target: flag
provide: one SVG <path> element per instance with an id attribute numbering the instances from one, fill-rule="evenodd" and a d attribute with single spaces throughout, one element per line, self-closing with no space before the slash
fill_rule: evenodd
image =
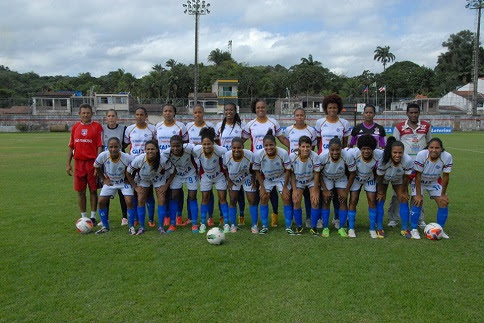
<path id="1" fill-rule="evenodd" d="M 377 86 L 376 81 L 369 86 L 376 88 Z"/>
<path id="2" fill-rule="evenodd" d="M 386 90 L 386 86 L 383 86 L 379 88 L 379 92 L 385 92 Z"/>
<path id="3" fill-rule="evenodd" d="M 369 91 L 368 86 L 365 86 L 362 91 L 363 93 L 367 93 Z"/>

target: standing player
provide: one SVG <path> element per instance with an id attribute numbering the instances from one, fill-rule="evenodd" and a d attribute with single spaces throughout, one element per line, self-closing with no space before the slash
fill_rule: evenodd
<path id="1" fill-rule="evenodd" d="M 400 203 L 401 235 L 407 238 L 413 238 L 409 230 L 408 231 L 409 209 L 408 203 L 409 199 L 408 190 L 409 175 L 411 175 L 413 170 L 413 162 L 410 156 L 404 153 L 404 146 L 402 142 L 398 141 L 393 136 L 388 138 L 387 143 L 381 161 L 378 166 L 377 171 L 377 223 L 383 222 L 384 212 L 384 206 L 386 194 L 388 188 L 388 184 L 391 183 L 394 190 Z"/>
<path id="2" fill-rule="evenodd" d="M 117 137 L 110 137 L 106 143 L 107 151 L 104 151 L 99 154 L 94 163 L 97 175 L 103 182 L 103 186 L 100 193 L 99 202 L 99 213 L 103 226 L 96 234 L 102 234 L 110 231 L 108 217 L 109 211 L 108 206 L 109 200 L 115 196 L 116 192 L 123 191 L 122 198 L 125 202 L 124 204 L 127 208 L 129 218 L 134 219 L 134 210 L 132 202 L 134 193 L 132 187 L 125 179 L 126 174 L 126 169 L 133 159 L 131 155 L 121 152 L 121 140 Z"/>
<path id="3" fill-rule="evenodd" d="M 313 142 L 308 136 L 300 136 L 298 143 L 298 148 L 295 152 L 291 153 L 289 157 L 292 173 L 291 177 L 293 190 L 292 198 L 294 206 L 294 215 L 296 223 L 296 234 L 301 234 L 303 230 L 302 223 L 302 215 L 301 202 L 304 190 L 308 190 L 310 194 L 310 218 L 314 223 L 314 228 L 320 215 L 319 202 L 320 191 L 319 190 L 320 162 L 318 154 L 311 150 Z"/>
<path id="4" fill-rule="evenodd" d="M 351 153 L 355 159 L 356 165 L 356 176 L 353 184 L 350 189 L 350 200 L 348 214 L 348 236 L 352 238 L 356 237 L 355 229 L 356 213 L 356 209 L 359 199 L 361 189 L 363 186 L 366 193 L 368 203 L 368 207 L 370 234 L 371 238 L 384 238 L 383 227 L 383 218 L 378 224 L 378 233 L 375 228 L 377 218 L 376 201 L 376 180 L 374 174 L 376 170 L 378 161 L 381 159 L 383 151 L 376 149 L 377 141 L 371 134 L 366 134 L 359 137 L 357 144 L 357 148 L 349 148 L 347 151 Z"/>
<path id="5" fill-rule="evenodd" d="M 262 224 L 262 228 L 258 233 L 263 234 L 268 233 L 268 203 L 270 193 L 275 187 L 282 196 L 284 207 L 284 212 L 286 228 L 286 232 L 291 235 L 295 234 L 291 227 L 293 215 L 293 208 L 291 204 L 290 163 L 288 153 L 283 149 L 276 146 L 275 138 L 272 134 L 272 129 L 269 129 L 263 139 L 263 143 L 264 149 L 257 150 L 255 154 L 253 168 L 255 171 L 257 179 L 260 185 L 260 209 Z"/>
<path id="6" fill-rule="evenodd" d="M 137 210 L 140 226 L 136 235 L 140 235 L 144 233 L 145 229 L 145 218 L 146 212 L 145 205 L 149 190 L 154 187 L 157 195 L 158 203 L 158 218 L 159 216 L 158 230 L 161 234 L 165 233 L 162 222 L 166 212 L 165 199 L 165 193 L 171 183 L 174 176 L 174 169 L 167 159 L 161 157 L 158 144 L 155 140 L 150 140 L 146 142 L 144 152 L 136 157 L 130 164 L 126 174 L 129 181 L 138 194 L 138 205 Z M 132 236 L 135 232 L 134 225 L 132 221 L 129 232 Z M 136 184 L 133 175 L 136 171 L 139 176 L 139 180 Z M 168 233 L 173 232 L 169 230 Z"/>
<path id="7" fill-rule="evenodd" d="M 126 126 L 118 124 L 118 118 L 116 110 L 110 108 L 106 113 L 106 124 L 103 125 L 103 143 L 104 151 L 108 151 L 108 140 L 114 137 L 119 139 L 120 143 L 120 151 L 124 153 L 125 145 L 121 145 L 123 144 Z M 121 189 L 118 190 L 118 194 L 122 213 L 122 220 L 121 225 L 128 225 L 127 208 L 126 202 Z M 109 212 L 110 199 L 107 199 L 106 209 Z"/>
<path id="8" fill-rule="evenodd" d="M 420 112 L 420 106 L 414 102 L 407 105 L 407 110 L 406 114 L 408 118 L 406 121 L 398 123 L 395 127 L 394 134 L 395 139 L 402 142 L 405 148 L 405 152 L 414 160 L 419 152 L 426 147 L 431 138 L 431 125 L 427 121 L 419 120 Z M 397 201 L 394 194 L 388 211 L 389 213 L 389 226 L 394 226 L 398 225 L 397 208 L 396 209 Z M 419 220 L 419 225 L 422 229 L 425 227 L 424 214 L 424 210 L 422 210 L 420 219 Z M 413 204 L 412 199 L 410 204 Z"/>
<path id="9" fill-rule="evenodd" d="M 449 182 L 449 177 L 453 164 L 453 159 L 450 153 L 446 152 L 443 146 L 442 141 L 438 138 L 432 138 L 429 143 L 427 148 L 419 152 L 416 157 L 414 165 L 416 173 L 416 177 L 412 183 L 412 196 L 414 196 L 414 205 L 412 209 L 412 216 L 411 220 L 412 236 L 419 236 L 417 228 L 417 224 L 423 204 L 423 193 L 425 189 L 429 193 L 430 197 L 436 201 L 438 207 L 437 216 L 437 223 L 444 228 L 448 215 L 448 205 L 449 201 L 446 193 Z M 444 232 L 442 232 L 442 237 L 447 239 L 450 237 Z M 439 179 L 442 175 L 442 180 Z"/>
<path id="10" fill-rule="evenodd" d="M 339 115 L 343 108 L 343 102 L 341 96 L 332 93 L 331 95 L 325 96 L 323 100 L 323 109 L 326 115 L 326 117 L 317 120 L 315 128 L 318 139 L 319 155 L 329 149 L 329 141 L 333 139 L 335 136 L 339 138 L 342 144 L 342 148 L 347 147 L 348 139 L 351 133 L 351 126 L 347 120 L 339 117 Z M 340 229 L 339 210 L 339 203 L 336 192 L 333 194 L 334 216 L 333 223 L 336 229 Z"/>
<path id="11" fill-rule="evenodd" d="M 357 140 L 363 135 L 372 135 L 377 142 L 377 147 L 384 149 L 386 142 L 386 135 L 384 127 L 374 122 L 374 118 L 376 113 L 375 105 L 367 104 L 364 108 L 363 116 L 364 118 L 364 122 L 357 125 L 352 129 L 351 134 L 351 140 L 348 146 L 351 147 L 355 146 L 357 144 Z"/>
<path id="12" fill-rule="evenodd" d="M 226 177 L 228 182 L 229 200 L 229 218 L 232 223 L 236 223 L 236 205 L 237 201 L 240 201 L 239 197 L 245 190 L 249 204 L 249 210 L 251 218 L 251 232 L 257 234 L 258 230 L 257 224 L 258 220 L 257 191 L 255 177 L 252 169 L 254 156 L 252 152 L 243 148 L 243 140 L 239 137 L 234 137 L 231 144 L 231 150 L 224 154 L 224 168 L 226 171 Z M 233 233 L 237 231 L 237 227 L 232 227 L 231 230 Z"/>
<path id="13" fill-rule="evenodd" d="M 215 128 L 216 132 L 216 136 L 218 139 L 220 146 L 225 147 L 229 151 L 231 150 L 232 140 L 237 137 L 237 138 L 241 138 L 243 129 L 244 129 L 245 125 L 241 120 L 236 107 L 235 103 L 230 102 L 225 104 L 224 109 L 224 117 L 222 121 L 217 123 Z M 239 225 L 244 226 L 244 218 L 245 200 L 244 196 L 243 185 L 238 185 L 240 188 L 239 194 L 237 194 L 238 198 L 239 210 Z"/>
<path id="14" fill-rule="evenodd" d="M 198 233 L 199 229 L 197 224 L 198 218 L 197 192 L 199 182 L 197 164 L 193 156 L 194 145 L 188 143 L 184 144 L 181 135 L 173 135 L 170 140 L 170 148 L 165 149 L 161 154 L 163 158 L 169 161 L 175 168 L 176 174 L 170 186 L 171 194 L 169 204 L 170 225 L 168 231 L 176 231 L 176 215 L 178 214 L 179 204 L 179 200 L 183 198 L 182 191 L 183 183 L 185 183 L 188 191 L 188 204 L 191 210 L 192 230 L 193 233 Z"/>
<path id="15" fill-rule="evenodd" d="M 90 194 L 91 214 L 90 218 L 94 225 L 98 224 L 96 218 L 97 201 L 97 185 L 94 166 L 95 159 L 102 150 L 102 134 L 103 130 L 100 124 L 92 120 L 92 107 L 88 104 L 81 104 L 79 107 L 79 114 L 80 120 L 72 127 L 67 158 L 67 162 L 66 171 L 69 176 L 73 176 L 73 172 L 71 164 L 72 158 L 74 158 L 74 188 L 78 195 L 78 205 L 81 213 L 81 217 L 87 218 L 86 207 L 86 187 L 89 186 Z"/>
<path id="16" fill-rule="evenodd" d="M 203 144 L 195 146 L 193 150 L 193 154 L 196 160 L 198 160 L 200 167 L 200 189 L 202 193 L 200 233 L 204 233 L 206 229 L 205 221 L 209 212 L 210 195 L 215 184 L 218 194 L 218 198 L 223 219 L 223 224 L 224 232 L 228 233 L 231 229 L 229 225 L 228 210 L 228 205 L 226 201 L 226 197 L 227 183 L 225 175 L 223 171 L 223 158 L 228 149 L 215 145 L 215 130 L 211 127 L 203 127 L 200 132 Z M 235 221 L 231 223 L 235 232 Z"/>
<path id="17" fill-rule="evenodd" d="M 322 215 L 323 227 L 322 236 L 328 238 L 330 233 L 329 227 L 330 203 L 334 198 L 333 194 L 335 194 L 340 206 L 339 213 L 339 217 L 341 221 L 341 226 L 338 230 L 340 237 L 348 237 L 347 233 L 344 227 L 345 226 L 348 213 L 347 208 L 347 199 L 350 189 L 353 184 L 356 174 L 356 165 L 353 155 L 342 149 L 342 144 L 339 138 L 335 136 L 329 143 L 328 149 L 320 155 L 320 165 L 322 176 L 321 183 L 321 187 L 323 199 L 321 214 Z M 311 231 L 313 235 L 319 234 L 313 224 Z M 346 167 L 348 170 L 349 176 L 346 175 Z"/>
<path id="18" fill-rule="evenodd" d="M 311 127 L 306 124 L 306 119 L 305 110 L 302 108 L 296 108 L 294 111 L 294 117 L 295 123 L 284 130 L 284 135 L 287 139 L 289 143 L 289 154 L 293 153 L 298 151 L 299 145 L 299 141 L 302 136 L 306 136 L 310 138 L 311 142 L 311 150 L 313 150 L 313 147 L 317 145 L 317 136 L 315 128 Z M 311 222 L 310 218 L 311 208 L 310 193 L 308 188 L 306 187 L 303 192 L 304 199 L 305 203 L 306 215 L 306 227 L 309 228 L 311 227 Z"/>
<path id="19" fill-rule="evenodd" d="M 138 107 L 135 111 L 135 115 L 136 123 L 128 126 L 125 132 L 124 143 L 130 145 L 130 153 L 134 158 L 145 152 L 144 150 L 146 143 L 150 140 L 156 139 L 155 137 L 156 131 L 155 126 L 146 122 L 148 115 L 146 109 L 143 107 Z M 154 218 L 154 205 L 155 203 L 153 193 L 153 189 L 152 187 L 148 190 L 148 194 L 146 202 L 148 209 L 149 220 L 147 224 L 151 227 L 155 227 Z M 135 189 L 134 201 L 135 207 L 137 211 L 137 191 Z"/>
<path id="20" fill-rule="evenodd" d="M 248 122 L 244 128 L 242 137 L 244 141 L 250 138 L 251 140 L 251 151 L 255 153 L 255 152 L 264 148 L 263 139 L 266 135 L 269 129 L 271 129 L 273 134 L 279 139 L 281 143 L 287 147 L 289 147 L 289 142 L 284 136 L 281 128 L 278 122 L 273 118 L 267 116 L 267 106 L 265 101 L 261 99 L 255 99 L 252 103 L 252 113 L 256 113 L 256 118 Z M 278 221 L 278 196 L 276 191 L 272 190 L 270 193 L 270 198 L 273 212 L 271 222 L 272 226 L 276 228 Z"/>
<path id="21" fill-rule="evenodd" d="M 184 142 L 188 142 L 188 136 L 187 131 L 185 125 L 181 122 L 175 120 L 176 112 L 176 107 L 171 104 L 165 104 L 163 107 L 163 111 L 164 121 L 160 122 L 156 125 L 156 137 L 161 151 L 170 148 L 170 141 L 173 135 L 177 135 L 181 136 Z M 184 222 L 182 218 L 183 200 L 183 191 L 182 196 L 179 203 L 179 212 L 176 217 L 176 225 L 179 226 L 187 225 L 189 221 L 188 220 Z M 163 226 L 170 226 L 170 217 L 165 215 Z M 169 189 L 167 192 L 168 196 L 172 195 Z"/>

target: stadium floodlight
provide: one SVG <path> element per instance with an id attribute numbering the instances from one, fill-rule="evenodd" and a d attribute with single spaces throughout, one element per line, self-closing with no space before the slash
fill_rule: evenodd
<path id="1" fill-rule="evenodd" d="M 470 9 L 474 9 L 478 10 L 477 13 L 477 19 L 475 39 L 474 47 L 474 51 L 473 55 L 474 55 L 473 77 L 472 109 L 472 114 L 477 116 L 477 101 L 479 70 L 479 52 L 480 34 L 480 30 L 481 10 L 484 5 L 484 0 L 467 0 L 466 8 Z"/>

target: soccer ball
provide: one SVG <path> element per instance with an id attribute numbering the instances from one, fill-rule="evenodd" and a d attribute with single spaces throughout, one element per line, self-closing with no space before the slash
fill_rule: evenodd
<path id="1" fill-rule="evenodd" d="M 219 227 L 214 227 L 207 232 L 207 240 L 210 244 L 215 245 L 219 245 L 223 243 L 225 239 L 225 235 L 222 229 L 218 228 Z"/>
<path id="2" fill-rule="evenodd" d="M 427 238 L 431 240 L 439 240 L 442 238 L 442 234 L 443 230 L 441 226 L 439 224 L 435 223 L 428 223 L 424 229 L 424 233 Z"/>
<path id="3" fill-rule="evenodd" d="M 92 221 L 88 218 L 81 218 L 77 220 L 76 225 L 77 231 L 84 234 L 89 233 L 93 227 L 93 225 Z"/>

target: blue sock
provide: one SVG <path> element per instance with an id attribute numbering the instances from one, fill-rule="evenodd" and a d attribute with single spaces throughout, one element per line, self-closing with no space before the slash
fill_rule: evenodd
<path id="1" fill-rule="evenodd" d="M 347 212 L 348 218 L 348 229 L 354 229 L 355 225 L 356 215 L 356 210 L 348 210 L 348 214 Z"/>
<path id="2" fill-rule="evenodd" d="M 298 227 L 302 227 L 303 226 L 302 221 L 303 223 L 302 213 L 302 209 L 300 208 L 298 209 L 294 209 L 294 217 L 296 222 L 296 226 Z"/>
<path id="3" fill-rule="evenodd" d="M 149 221 L 154 221 L 155 202 L 155 200 L 153 196 L 147 198 L 146 204 L 148 211 Z"/>
<path id="4" fill-rule="evenodd" d="M 225 224 L 229 224 L 229 215 L 228 204 L 226 203 L 222 204 L 221 202 L 220 207 L 221 211 L 224 221 Z"/>
<path id="5" fill-rule="evenodd" d="M 135 215 L 135 209 L 133 208 L 131 209 L 127 209 L 128 217 L 129 228 L 130 227 L 134 227 Z"/>
<path id="6" fill-rule="evenodd" d="M 422 207 L 418 207 L 414 205 L 412 208 L 410 220 L 411 222 L 411 229 L 417 229 L 418 227 L 418 223 L 421 213 Z"/>
<path id="7" fill-rule="evenodd" d="M 214 206 L 214 198 L 213 194 L 210 194 L 210 199 L 208 205 L 208 216 L 209 218 L 213 218 Z"/>
<path id="8" fill-rule="evenodd" d="M 176 223 L 176 219 L 177 213 L 179 206 L 179 201 L 171 199 L 169 205 L 170 212 L 169 213 L 170 221 L 170 225 L 175 225 Z"/>
<path id="9" fill-rule="evenodd" d="M 190 212 L 192 223 L 192 225 L 196 225 L 198 222 L 198 204 L 196 199 L 192 200 L 190 200 L 188 201 L 190 208 Z"/>
<path id="10" fill-rule="evenodd" d="M 293 209 L 292 205 L 284 205 L 283 210 L 285 218 L 285 220 L 286 228 L 290 228 L 292 223 L 293 215 Z"/>
<path id="11" fill-rule="evenodd" d="M 249 210 L 251 218 L 251 225 L 253 226 L 258 224 L 258 206 L 256 205 L 252 206 L 249 206 Z"/>
<path id="12" fill-rule="evenodd" d="M 321 215 L 321 209 L 317 208 L 318 209 L 311 208 L 311 214 L 310 212 L 311 220 L 311 226 L 312 228 L 316 228 L 317 224 L 317 222 L 319 219 Z"/>
<path id="13" fill-rule="evenodd" d="M 448 217 L 448 207 L 444 208 L 440 208 L 439 206 L 437 213 L 437 223 L 443 228 L 444 228 L 446 221 Z"/>
<path id="14" fill-rule="evenodd" d="M 134 214 L 134 220 L 132 221 L 137 221 L 138 219 L 137 208 L 138 204 L 137 197 L 136 195 L 133 195 L 133 203 L 134 211 L 133 216 Z"/>
<path id="15" fill-rule="evenodd" d="M 268 221 L 269 209 L 268 205 L 260 205 L 260 212 L 262 224 L 262 226 L 267 228 L 268 226 Z"/>
<path id="16" fill-rule="evenodd" d="M 145 224 L 146 210 L 145 206 L 138 206 L 137 209 L 138 216 L 139 220 L 140 228 L 144 229 L 145 228 Z"/>
<path id="17" fill-rule="evenodd" d="M 339 210 L 340 226 L 340 228 L 344 228 L 346 226 L 348 211 L 346 210 Z"/>
<path id="18" fill-rule="evenodd" d="M 377 216 L 376 220 L 377 224 L 377 229 L 379 230 L 383 230 L 384 209 L 384 207 L 385 201 L 383 200 L 377 202 Z"/>
<path id="19" fill-rule="evenodd" d="M 164 218 L 166 214 L 166 205 L 158 205 L 158 227 L 161 228 L 163 227 L 163 224 Z"/>
<path id="20" fill-rule="evenodd" d="M 377 209 L 369 208 L 368 207 L 369 221 L 369 226 L 370 230 L 375 230 L 375 227 L 377 215 Z"/>
<path id="21" fill-rule="evenodd" d="M 229 217 L 231 224 L 235 225 L 236 224 L 237 212 L 237 208 L 235 207 L 229 207 Z"/>
<path id="22" fill-rule="evenodd" d="M 108 213 L 107 209 L 99 209 L 98 212 L 101 219 L 102 223 L 105 228 L 109 230 L 110 229 L 108 219 Z"/>
<path id="23" fill-rule="evenodd" d="M 330 209 L 322 209 L 321 213 L 322 217 L 323 224 L 323 228 L 328 228 L 329 226 Z"/>
<path id="24" fill-rule="evenodd" d="M 209 211 L 209 205 L 207 204 L 201 204 L 201 223 L 204 224 L 206 223 L 206 219 Z"/>
<path id="25" fill-rule="evenodd" d="M 402 223 L 401 224 L 401 230 L 408 230 L 409 212 L 409 207 L 407 202 L 404 202 L 400 203 L 400 215 Z"/>

